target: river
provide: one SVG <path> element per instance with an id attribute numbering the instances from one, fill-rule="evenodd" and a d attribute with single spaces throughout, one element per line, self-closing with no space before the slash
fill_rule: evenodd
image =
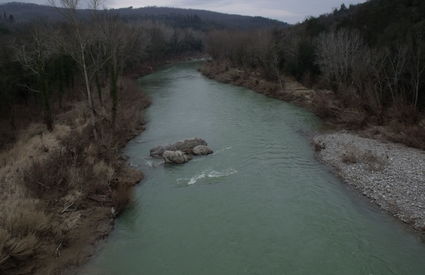
<path id="1" fill-rule="evenodd" d="M 100 251 L 84 269 L 82 274 L 123 275 L 131 274 L 154 275 L 177 275 L 300 274 L 382 274 L 425 275 L 425 245 L 419 236 L 393 218 L 379 210 L 330 173 L 328 169 L 316 160 L 308 136 L 320 127 L 320 121 L 313 114 L 290 104 L 263 96 L 247 89 L 219 83 L 204 77 L 197 71 L 198 62 L 189 62 L 168 67 L 139 80 L 144 90 L 152 97 L 153 104 L 147 111 L 147 130 L 129 144 L 125 150 L 133 165 L 139 167 L 147 177 L 136 189 L 134 203 L 117 221 L 115 229 Z M 150 148 L 192 137 L 203 137 L 215 151 L 213 155 L 197 158 L 183 166 L 165 166 L 148 157 Z"/>

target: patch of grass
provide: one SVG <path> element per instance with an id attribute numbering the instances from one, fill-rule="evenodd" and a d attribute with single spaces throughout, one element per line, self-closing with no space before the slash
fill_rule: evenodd
<path id="1" fill-rule="evenodd" d="M 9 269 L 18 266 L 20 262 L 25 261 L 37 256 L 41 249 L 43 249 L 42 245 L 47 237 L 51 241 L 57 241 L 61 236 L 61 232 L 57 227 L 53 228 L 54 224 L 50 216 L 45 212 L 43 204 L 39 201 L 34 199 L 20 199 L 16 200 L 10 200 L 3 204 L 2 212 L 0 210 L 0 271 L 5 272 Z"/>
<path id="2" fill-rule="evenodd" d="M 115 214 L 118 215 L 122 213 L 127 207 L 130 203 L 133 197 L 133 188 L 131 185 L 125 184 L 120 184 L 113 190 L 112 197 L 112 198 L 114 206 Z"/>
<path id="3" fill-rule="evenodd" d="M 387 165 L 387 161 L 384 157 L 378 156 L 373 152 L 369 150 L 365 151 L 362 151 L 352 145 L 347 147 L 345 151 L 341 156 L 341 161 L 346 164 L 350 165 L 359 163 L 367 165 L 368 169 L 372 171 L 382 171 L 385 167 Z"/>
<path id="4" fill-rule="evenodd" d="M 354 164 L 359 162 L 360 158 L 359 153 L 353 150 L 348 150 L 342 154 L 341 159 L 345 164 Z"/>

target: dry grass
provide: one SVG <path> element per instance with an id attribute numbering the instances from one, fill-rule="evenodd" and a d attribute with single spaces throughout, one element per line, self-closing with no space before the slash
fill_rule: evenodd
<path id="1" fill-rule="evenodd" d="M 313 98 L 312 105 L 313 112 L 321 118 L 331 122 L 347 129 L 361 129 L 367 125 L 368 114 L 361 106 L 357 100 L 353 99 L 345 98 L 341 98 L 337 96 L 333 93 L 329 91 L 320 90 L 315 93 Z M 355 101 L 358 104 L 354 104 Z"/>
<path id="2" fill-rule="evenodd" d="M 343 153 L 341 157 L 342 162 L 346 164 L 353 164 L 358 163 L 360 159 L 359 152 L 355 151 L 352 149 L 350 149 Z"/>
<path id="3" fill-rule="evenodd" d="M 367 165 L 368 169 L 372 171 L 382 171 L 387 164 L 386 158 L 381 156 L 376 155 L 375 153 L 369 150 L 367 151 L 362 151 L 356 147 L 352 146 L 347 146 L 346 150 L 341 156 L 341 161 L 347 165 L 358 164 L 356 163 Z"/>
<path id="4" fill-rule="evenodd" d="M 127 207 L 130 203 L 133 197 L 133 186 L 132 186 L 128 184 L 119 184 L 113 191 L 112 195 L 112 199 L 114 206 L 116 216 L 117 215 L 121 214 Z"/>
<path id="5" fill-rule="evenodd" d="M 17 200 L 8 200 L 2 204 L 2 210 L 0 213 L 0 271 L 5 272 L 9 269 L 18 267 L 22 261 L 26 261 L 38 255 L 46 241 L 53 242 L 61 238 L 62 231 L 58 227 L 54 227 L 54 223 L 51 216 L 45 212 L 45 208 L 40 201 L 33 199 L 21 199 Z"/>
<path id="6" fill-rule="evenodd" d="M 81 214 L 93 207 L 114 207 L 118 213 L 123 210 L 131 199 L 132 185 L 140 179 L 141 175 L 134 172 L 134 177 L 122 176 L 129 171 L 125 164 L 120 158 L 119 148 L 141 130 L 143 120 L 142 109 L 150 103 L 139 90 L 136 81 L 124 80 L 116 127 L 111 127 L 107 111 L 99 111 L 96 127 L 101 134 L 100 140 L 93 141 L 93 129 L 89 122 L 89 111 L 85 103 L 77 103 L 68 112 L 58 115 L 54 131 L 49 133 L 42 124 L 32 124 L 20 132 L 14 145 L 0 153 L 0 274 L 34 274 L 49 258 L 56 259 L 61 254 L 60 250 L 72 247 L 72 243 L 78 238 L 80 224 L 91 217 Z M 104 110 L 108 110 L 111 102 L 105 102 Z M 99 202 L 89 198 L 102 198 Z M 96 228 L 87 228 L 95 232 Z M 108 210 L 101 213 L 112 213 Z"/>
<path id="7" fill-rule="evenodd" d="M 335 118 L 342 108 L 339 103 L 339 102 L 336 101 L 335 96 L 332 92 L 324 91 L 325 90 L 316 92 L 313 98 L 313 111 L 320 117 L 324 119 L 326 119 Z"/>
<path id="8" fill-rule="evenodd" d="M 425 118 L 423 121 L 412 124 L 406 124 L 397 120 L 392 120 L 387 127 L 382 133 L 385 138 L 391 141 L 401 143 L 411 147 L 413 147 L 421 149 L 425 149 Z"/>
<path id="9" fill-rule="evenodd" d="M 331 92 L 317 91 L 314 97 L 312 106 L 313 112 L 323 119 L 334 125 L 346 129 L 355 130 L 380 129 L 372 137 L 374 138 L 379 137 L 394 142 L 401 143 L 414 148 L 425 149 L 425 115 L 417 111 L 417 108 L 407 104 L 398 104 L 384 111 L 380 110 L 374 110 L 358 97 L 346 95 L 344 96 L 338 96 Z"/>

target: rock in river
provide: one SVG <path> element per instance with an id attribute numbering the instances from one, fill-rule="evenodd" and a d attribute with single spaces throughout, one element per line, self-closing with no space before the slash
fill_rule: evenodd
<path id="1" fill-rule="evenodd" d="M 165 163 L 178 164 L 183 164 L 191 160 L 192 158 L 192 156 L 187 154 L 183 152 L 178 150 L 176 151 L 170 151 L 166 150 L 168 151 L 164 151 L 162 155 L 165 162 Z"/>
<path id="2" fill-rule="evenodd" d="M 205 145 L 199 145 L 195 147 L 194 146 L 193 151 L 192 149 L 194 155 L 208 155 L 213 153 L 213 150 L 207 146 Z"/>
<path id="3" fill-rule="evenodd" d="M 163 146 L 159 146 L 154 148 L 150 150 L 150 156 L 156 158 L 162 158 L 165 151 L 181 151 L 187 154 L 192 154 L 195 147 L 201 145 L 207 146 L 207 142 L 205 140 L 198 138 L 191 138 L 193 139 L 189 139 L 182 141 L 180 141 L 174 144 Z"/>

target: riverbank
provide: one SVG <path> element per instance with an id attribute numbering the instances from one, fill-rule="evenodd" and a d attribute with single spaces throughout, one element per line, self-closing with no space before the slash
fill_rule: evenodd
<path id="1" fill-rule="evenodd" d="M 98 140 L 94 139 L 92 126 L 89 122 L 90 111 L 85 101 L 79 101 L 68 104 L 67 111 L 57 115 L 54 130 L 50 133 L 43 124 L 34 123 L 21 130 L 16 142 L 0 153 L 0 274 L 61 274 L 64 270 L 83 264 L 93 252 L 97 241 L 105 238 L 112 229 L 114 219 L 125 207 L 131 198 L 132 187 L 144 177 L 140 171 L 130 168 L 121 155 L 121 149 L 132 138 L 144 130 L 142 110 L 149 105 L 149 99 L 140 91 L 137 81 L 127 78 L 122 81 L 122 94 L 115 128 L 111 127 L 107 110 L 112 106 L 107 98 L 102 102 L 96 101 L 97 111 L 96 128 L 99 134 Z"/>
<path id="2" fill-rule="evenodd" d="M 259 72 L 244 70 L 239 68 L 235 68 L 224 62 L 209 61 L 199 69 L 201 73 L 210 78 L 222 82 L 244 87 L 273 98 L 286 101 L 305 108 L 319 116 L 324 122 L 328 126 L 336 130 L 352 130 L 364 136 L 379 140 L 383 140 L 397 143 L 401 143 L 413 148 L 425 149 L 425 116 L 405 107 L 394 108 L 389 108 L 382 113 L 380 117 L 367 113 L 364 108 L 359 108 L 362 102 L 350 102 L 354 99 L 346 99 L 329 90 L 308 88 L 297 81 L 292 77 L 282 76 L 284 85 L 284 89 L 281 88 L 277 81 L 266 80 Z"/>
<path id="3" fill-rule="evenodd" d="M 210 61 L 200 68 L 200 72 L 207 77 L 221 82 L 244 87 L 250 89 L 267 96 L 286 101 L 308 108 L 312 108 L 315 92 L 314 90 L 305 87 L 291 78 L 286 77 L 284 81 L 286 89 L 282 90 L 277 82 L 266 80 L 260 73 L 256 72 L 243 70 L 238 68 L 234 68 L 224 63 L 218 62 L 212 62 Z"/>
<path id="4" fill-rule="evenodd" d="M 316 116 L 305 110 L 232 85 L 225 85 L 208 79 L 197 72 L 200 62 L 188 62 L 167 67 L 141 79 L 140 84 L 154 102 L 145 113 L 149 118 L 147 130 L 128 144 L 125 153 L 134 167 L 140 167 L 147 176 L 135 193 L 137 200 L 128 211 L 116 221 L 116 230 L 89 263 L 79 270 L 81 274 L 206 274 L 235 274 L 242 270 L 247 274 L 328 274 L 333 272 L 355 274 L 361 272 L 380 274 L 420 274 L 425 268 L 425 247 L 416 234 L 369 204 L 367 200 L 354 193 L 314 158 L 312 148 L 307 136 L 323 125 Z M 156 146 L 195 136 L 204 136 L 215 153 L 205 158 L 196 158 L 184 167 L 163 165 L 149 157 L 150 150 Z"/>
<path id="5" fill-rule="evenodd" d="M 411 148 L 400 143 L 415 147 L 422 148 L 423 144 L 422 136 L 425 128 L 425 120 L 421 120 L 417 125 L 403 125 L 403 122 L 389 117 L 387 122 L 379 125 L 367 122 L 366 115 L 359 110 L 342 108 L 341 103 L 332 91 L 309 89 L 291 78 L 284 77 L 285 87 L 283 91 L 277 82 L 267 81 L 258 72 L 250 72 L 231 67 L 226 64 L 217 62 L 208 62 L 199 70 L 206 76 L 221 82 L 245 87 L 270 97 L 286 101 L 304 107 L 318 115 L 334 132 L 330 134 L 319 134 L 313 138 L 318 158 L 333 169 L 346 182 L 352 185 L 379 206 L 404 222 L 409 224 L 418 230 L 425 231 L 425 176 L 423 168 L 425 164 L 425 155 L 423 150 Z"/>
<path id="6" fill-rule="evenodd" d="M 379 206 L 404 222 L 421 231 L 425 231 L 425 151 L 407 147 L 401 144 L 380 141 L 362 137 L 345 131 L 340 131 L 335 133 L 325 134 L 320 134 L 314 137 L 313 142 L 319 159 L 329 166 L 347 183 L 353 186 Z"/>

